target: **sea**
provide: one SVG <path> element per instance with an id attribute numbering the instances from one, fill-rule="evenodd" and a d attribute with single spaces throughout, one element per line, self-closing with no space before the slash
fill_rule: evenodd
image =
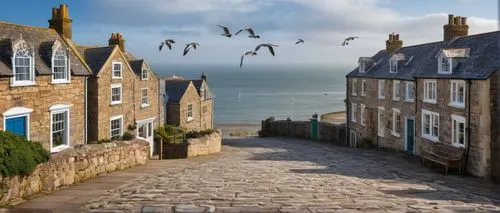
<path id="1" fill-rule="evenodd" d="M 285 119 L 289 117 L 294 120 L 309 120 L 314 113 L 320 114 L 345 110 L 346 73 L 352 68 L 334 65 L 253 65 L 240 68 L 236 65 L 193 65 L 189 64 L 161 65 L 151 64 L 152 68 L 160 77 L 179 76 L 189 79 L 199 79 L 202 72 L 206 74 L 208 84 L 215 98 L 215 111 L 214 124 L 259 124 L 261 120 L 273 116 L 277 119 Z"/>

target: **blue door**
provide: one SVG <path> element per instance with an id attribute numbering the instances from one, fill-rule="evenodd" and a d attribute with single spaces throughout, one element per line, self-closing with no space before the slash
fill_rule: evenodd
<path id="1" fill-rule="evenodd" d="M 26 129 L 27 117 L 25 116 L 21 116 L 23 117 L 10 118 L 6 119 L 6 125 L 5 130 L 8 131 L 12 132 L 12 133 L 26 137 L 27 135 L 27 127 Z"/>
<path id="2" fill-rule="evenodd" d="M 406 136 L 406 152 L 413 154 L 414 146 L 414 120 L 410 119 L 407 119 Z"/>

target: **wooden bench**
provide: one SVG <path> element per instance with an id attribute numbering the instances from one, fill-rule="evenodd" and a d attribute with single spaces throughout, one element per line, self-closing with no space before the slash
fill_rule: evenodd
<path id="1" fill-rule="evenodd" d="M 465 149 L 441 143 L 433 143 L 430 150 L 423 150 L 422 155 L 422 163 L 425 163 L 427 161 L 443 165 L 445 168 L 445 172 L 448 176 L 448 168 L 458 168 L 459 174 L 462 174 L 462 170 L 464 159 Z"/>

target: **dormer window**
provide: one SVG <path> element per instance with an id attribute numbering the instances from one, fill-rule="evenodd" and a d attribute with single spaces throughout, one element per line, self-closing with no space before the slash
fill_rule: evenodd
<path id="1" fill-rule="evenodd" d="M 390 59 L 392 60 L 389 60 L 389 72 L 392 73 L 397 73 L 398 69 L 398 60 L 394 59 Z"/>
<path id="2" fill-rule="evenodd" d="M 70 82 L 69 63 L 69 61 L 66 53 L 62 47 L 58 47 L 53 53 L 52 58 L 52 83 L 66 83 Z"/>
<path id="3" fill-rule="evenodd" d="M 365 69 L 366 63 L 362 62 L 360 63 L 359 64 L 359 72 L 364 73 L 365 71 Z"/>
<path id="4" fill-rule="evenodd" d="M 17 44 L 14 45 L 14 54 L 12 58 L 13 70 L 14 75 L 12 79 L 11 86 L 26 86 L 35 84 L 34 67 L 33 55 L 30 52 L 24 40 L 20 40 Z"/>
<path id="5" fill-rule="evenodd" d="M 148 70 L 147 69 L 143 69 L 141 75 L 141 80 L 148 80 Z"/>
<path id="6" fill-rule="evenodd" d="M 450 58 L 442 56 L 440 59 L 440 62 L 439 73 L 450 74 L 452 73 L 452 58 Z"/>

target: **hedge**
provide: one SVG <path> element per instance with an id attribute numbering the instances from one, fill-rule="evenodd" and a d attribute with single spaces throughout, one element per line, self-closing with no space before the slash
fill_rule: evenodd
<path id="1" fill-rule="evenodd" d="M 46 162 L 50 159 L 51 155 L 48 151 L 44 149 L 40 143 L 27 140 L 23 137 L 15 135 L 9 132 L 0 131 L 0 173 L 3 177 L 20 175 L 25 176 L 30 175 L 35 169 L 37 165 Z"/>

